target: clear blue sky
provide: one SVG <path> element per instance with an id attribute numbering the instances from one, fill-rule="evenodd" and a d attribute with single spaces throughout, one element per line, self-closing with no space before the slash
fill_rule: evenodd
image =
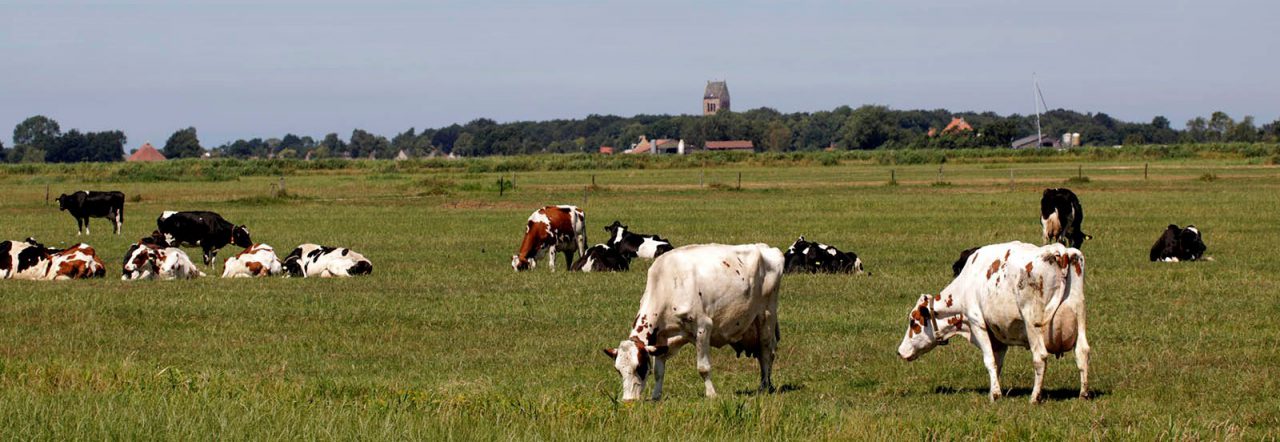
<path id="1" fill-rule="evenodd" d="M 933 1 L 799 2 L 724 1 L 358 2 L 272 0 L 239 2 L 0 0 L 0 136 L 9 147 L 13 124 L 40 113 L 58 120 L 64 129 L 123 130 L 129 138 L 128 151 L 148 141 L 160 146 L 176 129 L 195 125 L 203 145 L 214 146 L 236 138 L 277 137 L 289 132 L 318 137 L 334 131 L 346 138 L 354 127 L 389 136 L 411 127 L 436 127 L 486 116 L 499 121 L 577 118 L 590 114 L 697 113 L 706 80 L 727 78 L 736 110 L 767 106 L 786 112 L 828 110 L 840 105 L 883 104 L 890 107 L 1032 113 L 1032 73 L 1037 72 L 1049 107 L 1103 112 L 1128 121 L 1148 121 L 1155 115 L 1167 115 L 1178 128 L 1189 118 L 1222 109 L 1237 118 L 1253 114 L 1260 124 L 1277 119 L 1280 100 L 1279 1 Z"/>

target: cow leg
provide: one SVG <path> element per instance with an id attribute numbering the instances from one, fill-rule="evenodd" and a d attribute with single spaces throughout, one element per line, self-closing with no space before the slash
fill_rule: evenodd
<path id="1" fill-rule="evenodd" d="M 554 273 L 556 270 L 556 266 L 555 261 L 557 250 L 554 245 L 544 250 L 546 250 L 548 258 L 548 262 L 550 270 Z"/>
<path id="2" fill-rule="evenodd" d="M 997 341 L 992 341 L 991 344 L 996 367 L 996 375 L 997 379 L 1002 376 L 1004 361 L 1009 346 Z"/>
<path id="3" fill-rule="evenodd" d="M 652 394 L 652 400 L 656 401 L 661 399 L 665 373 L 665 366 L 667 355 L 655 357 L 654 366 L 654 378 L 655 382 Z"/>
<path id="4" fill-rule="evenodd" d="M 771 380 L 771 375 L 772 365 L 776 350 L 777 343 L 775 338 L 776 320 L 771 315 L 763 321 L 765 327 L 761 327 L 759 333 L 761 344 L 760 352 L 758 356 L 760 367 L 761 382 L 760 383 L 759 392 L 764 393 L 764 392 L 773 393 L 775 390 Z"/>
<path id="5" fill-rule="evenodd" d="M 91 234 L 89 224 L 89 217 L 88 219 L 87 217 L 83 219 L 84 231 L 85 235 L 89 235 Z"/>
<path id="6" fill-rule="evenodd" d="M 571 270 L 572 265 L 574 256 L 574 250 L 567 250 L 563 253 L 565 254 L 565 259 L 567 271 Z"/>
<path id="7" fill-rule="evenodd" d="M 112 215 L 112 220 L 114 225 L 113 228 L 113 233 L 117 235 L 121 234 L 122 226 L 122 219 L 121 212 L 115 211 Z"/>
<path id="8" fill-rule="evenodd" d="M 1080 398 L 1084 399 L 1089 398 L 1088 383 L 1088 373 L 1090 352 L 1090 348 L 1086 338 L 1085 325 L 1085 320 L 1083 312 L 1083 307 L 1077 317 L 1077 340 L 1075 350 L 1076 363 L 1080 372 Z"/>
<path id="9" fill-rule="evenodd" d="M 695 345 L 697 354 L 697 369 L 703 380 L 705 385 L 705 395 L 708 399 L 716 397 L 716 392 L 711 379 L 711 353 L 710 332 L 713 324 L 709 318 L 700 319 L 698 325 Z"/>
<path id="10" fill-rule="evenodd" d="M 205 265 L 209 267 L 216 257 L 217 251 L 207 247 L 203 247 L 203 260 Z"/>
<path id="11" fill-rule="evenodd" d="M 988 370 L 990 383 L 989 398 L 993 402 L 1000 398 L 1002 394 L 999 378 L 1000 367 L 997 361 L 996 354 L 991 338 L 984 328 L 972 327 L 971 340 L 982 351 L 984 364 Z"/>

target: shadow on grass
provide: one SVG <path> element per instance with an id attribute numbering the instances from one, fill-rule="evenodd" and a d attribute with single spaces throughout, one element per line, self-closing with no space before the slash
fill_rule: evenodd
<path id="1" fill-rule="evenodd" d="M 1042 389 L 1041 400 L 1065 401 L 1078 398 L 1079 394 L 1078 388 L 1063 387 L 1052 389 Z M 932 391 L 936 394 L 956 395 L 961 394 L 973 394 L 985 396 L 989 393 L 989 387 L 985 386 L 974 388 L 958 388 L 946 386 L 938 386 Z M 1004 393 L 1004 398 L 1025 398 L 1031 394 L 1031 388 L 1007 388 Z M 1109 390 L 1089 389 L 1089 400 L 1094 400 L 1110 394 Z"/>
<path id="2" fill-rule="evenodd" d="M 775 389 L 771 394 L 784 394 L 796 391 L 800 391 L 805 389 L 804 385 L 790 384 L 785 384 Z M 753 388 L 751 389 L 739 390 L 735 391 L 735 395 L 755 396 L 762 393 L 757 389 Z"/>

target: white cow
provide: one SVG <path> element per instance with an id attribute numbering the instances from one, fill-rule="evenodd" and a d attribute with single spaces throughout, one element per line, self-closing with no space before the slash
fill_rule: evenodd
<path id="1" fill-rule="evenodd" d="M 122 280 L 155 279 L 169 280 L 180 279 L 191 279 L 207 276 L 195 266 L 185 252 L 175 247 L 159 247 L 155 245 L 140 242 L 133 245 L 124 260 Z"/>
<path id="2" fill-rule="evenodd" d="M 1002 395 L 999 378 L 1008 346 L 1028 347 L 1031 351 L 1035 377 L 1030 400 L 1037 403 L 1040 397 L 1046 357 L 1051 354 L 1059 356 L 1074 349 L 1076 362 L 1080 372 L 1080 398 L 1088 398 L 1088 369 L 1090 348 L 1087 341 L 1084 288 L 1085 260 L 1081 251 L 1055 243 L 1041 247 L 1019 242 L 984 246 L 973 253 L 961 273 L 938 295 L 921 295 L 908 314 L 908 329 L 897 351 L 900 357 L 910 362 L 956 335 L 965 338 L 981 349 L 984 363 L 990 375 L 990 398 L 993 402 Z"/>
<path id="3" fill-rule="evenodd" d="M 666 361 L 683 345 L 694 342 L 697 350 L 697 368 L 704 381 L 706 397 L 715 397 L 716 392 L 711 379 L 711 348 L 731 345 L 736 351 L 758 359 L 761 372 L 760 391 L 772 391 L 771 368 L 779 335 L 777 324 L 777 296 L 784 265 L 783 253 L 765 244 L 733 245 L 685 245 L 659 256 L 649 270 L 646 288 L 628 339 L 621 342 L 618 347 L 604 350 L 621 376 L 624 402 L 639 399 L 644 388 L 651 357 L 658 357 L 654 367 L 655 381 L 652 398 L 656 400 L 661 398 Z"/>
<path id="4" fill-rule="evenodd" d="M 254 244 L 235 256 L 228 258 L 225 262 L 222 278 L 247 278 L 278 275 L 282 273 L 282 265 L 272 247 L 266 244 Z"/>
<path id="5" fill-rule="evenodd" d="M 300 245 L 289 254 L 284 261 L 283 268 L 286 272 L 286 276 L 299 277 L 346 277 L 371 274 L 373 269 L 372 263 L 361 254 L 346 248 L 329 247 L 310 243 Z"/>

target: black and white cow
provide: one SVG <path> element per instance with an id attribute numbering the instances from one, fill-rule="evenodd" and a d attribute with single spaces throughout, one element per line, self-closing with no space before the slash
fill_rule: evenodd
<path id="1" fill-rule="evenodd" d="M 810 273 L 863 273 L 863 263 L 855 253 L 847 253 L 839 250 L 833 246 L 816 242 L 809 242 L 801 235 L 787 250 L 784 256 L 784 268 L 787 273 L 805 272 Z"/>
<path id="2" fill-rule="evenodd" d="M 371 274 L 373 270 L 371 262 L 362 255 L 349 249 L 322 246 L 315 244 L 302 244 L 293 250 L 284 260 L 283 265 L 286 276 L 297 277 L 345 277 Z"/>
<path id="3" fill-rule="evenodd" d="M 218 250 L 230 243 L 246 248 L 253 245 L 248 230 L 242 225 L 237 226 L 227 221 L 217 213 L 205 211 L 187 211 L 181 212 L 165 211 L 157 220 L 158 231 L 163 237 L 168 246 L 179 247 L 185 245 L 202 247 L 203 253 L 203 261 L 206 266 L 214 264 Z"/>
<path id="4" fill-rule="evenodd" d="M 628 227 L 616 220 L 604 229 L 610 236 L 606 243 L 609 247 L 617 249 L 620 254 L 628 259 L 637 257 L 649 259 L 653 259 L 673 249 L 671 243 L 657 235 L 650 235 L 638 234 L 627 231 Z"/>
<path id="5" fill-rule="evenodd" d="M 70 194 L 62 194 L 57 199 L 60 211 L 68 211 L 77 220 L 77 235 L 82 233 L 89 234 L 89 217 L 107 218 L 113 225 L 114 233 L 118 235 L 122 231 L 125 195 L 118 191 L 85 191 L 81 190 Z"/>
<path id="6" fill-rule="evenodd" d="M 1186 261 L 1194 261 L 1203 259 L 1206 248 L 1199 231 L 1194 225 L 1188 225 L 1185 229 L 1171 223 L 1151 248 L 1149 257 L 1151 261 L 1175 262 Z"/>
<path id="7" fill-rule="evenodd" d="M 162 280 L 191 279 L 207 276 L 191 262 L 188 255 L 180 249 L 175 247 L 168 247 L 162 242 L 150 241 L 151 238 L 145 238 L 131 246 L 124 258 L 122 269 L 122 280 L 158 279 Z"/>
<path id="8" fill-rule="evenodd" d="M 92 247 L 82 242 L 65 249 L 48 248 L 31 237 L 23 241 L 0 241 L 0 279 L 57 280 L 101 277 L 105 275 L 105 268 Z"/>
<path id="9" fill-rule="evenodd" d="M 630 259 L 622 255 L 618 249 L 605 244 L 597 244 L 586 251 L 571 267 L 570 271 L 592 272 L 625 271 L 629 270 Z"/>
<path id="10" fill-rule="evenodd" d="M 1076 194 L 1067 188 L 1049 188 L 1044 190 L 1041 201 L 1040 208 L 1043 230 L 1043 243 L 1059 242 L 1072 248 L 1079 249 L 1086 238 L 1091 239 L 1092 237 L 1082 232 L 1081 227 L 1084 216 L 1081 204 Z"/>

